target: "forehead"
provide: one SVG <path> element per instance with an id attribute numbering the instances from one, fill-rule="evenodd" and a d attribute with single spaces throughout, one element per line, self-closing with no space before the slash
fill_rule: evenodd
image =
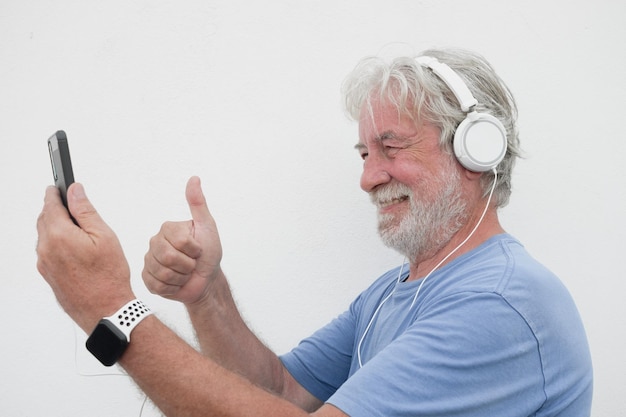
<path id="1" fill-rule="evenodd" d="M 362 143 L 378 138 L 385 133 L 394 133 L 401 136 L 407 136 L 415 133 L 417 129 L 417 123 L 415 118 L 407 110 L 402 110 L 395 104 L 388 100 L 376 99 L 371 99 L 361 109 L 359 120 L 359 141 Z"/>

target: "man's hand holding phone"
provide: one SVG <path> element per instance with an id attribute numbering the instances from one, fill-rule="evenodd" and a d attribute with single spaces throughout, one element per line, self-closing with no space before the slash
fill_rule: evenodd
<path id="1" fill-rule="evenodd" d="M 55 185 L 47 188 L 44 200 L 44 206 L 37 222 L 38 240 L 37 244 L 38 270 L 52 288 L 58 300 L 66 312 L 89 334 L 99 320 L 117 310 L 120 306 L 135 298 L 130 285 L 130 272 L 128 264 L 119 241 L 114 233 L 100 216 L 85 194 L 82 184 L 77 183 L 70 187 L 74 181 L 66 135 L 60 130 L 48 140 Z M 69 222 L 66 214 L 68 210 L 72 213 L 74 221 L 80 228 Z"/>

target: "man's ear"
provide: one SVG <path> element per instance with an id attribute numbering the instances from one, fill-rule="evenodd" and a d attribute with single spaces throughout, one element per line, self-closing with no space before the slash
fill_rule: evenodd
<path id="1" fill-rule="evenodd" d="M 462 168 L 463 174 L 468 180 L 473 181 L 479 180 L 484 173 L 482 172 L 476 172 L 463 167 Z"/>

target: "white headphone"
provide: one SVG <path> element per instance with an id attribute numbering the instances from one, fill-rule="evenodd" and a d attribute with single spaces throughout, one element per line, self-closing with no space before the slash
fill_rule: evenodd
<path id="1" fill-rule="evenodd" d="M 420 56 L 415 59 L 419 64 L 430 69 L 449 87 L 456 97 L 462 110 L 467 113 L 466 117 L 457 127 L 453 141 L 454 154 L 463 167 L 475 172 L 484 172 L 493 170 L 504 158 L 507 147 L 506 130 L 500 121 L 492 115 L 484 113 L 478 113 L 475 109 L 478 102 L 460 76 L 446 64 L 439 61 L 435 58 L 427 56 Z"/>

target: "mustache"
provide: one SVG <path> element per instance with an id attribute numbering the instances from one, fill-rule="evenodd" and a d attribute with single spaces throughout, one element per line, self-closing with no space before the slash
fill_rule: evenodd
<path id="1" fill-rule="evenodd" d="M 411 189 L 407 186 L 403 184 L 399 183 L 392 183 L 377 188 L 369 193 L 370 199 L 374 205 L 379 207 L 389 203 L 394 200 L 403 199 L 412 199 L 413 193 Z"/>

